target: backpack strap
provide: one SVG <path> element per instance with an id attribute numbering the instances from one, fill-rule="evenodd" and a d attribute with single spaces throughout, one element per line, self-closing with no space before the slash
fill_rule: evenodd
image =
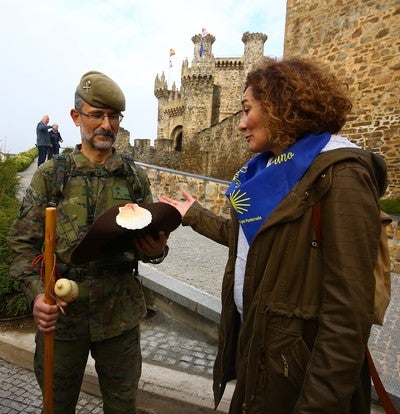
<path id="1" fill-rule="evenodd" d="M 377 394 L 381 404 L 387 414 L 399 414 L 386 391 L 377 371 L 373 359 L 367 346 L 366 351 L 366 356 L 371 375 L 375 388 Z"/>
<path id="2" fill-rule="evenodd" d="M 121 157 L 124 163 L 124 167 L 128 190 L 131 198 L 134 202 L 139 203 L 144 203 L 144 187 L 140 179 L 133 157 L 127 154 L 122 154 Z M 133 268 L 133 276 L 138 277 L 139 275 L 139 261 L 137 258 L 137 252 L 135 252 L 135 257 L 132 262 Z M 137 189 L 135 192 L 135 188 Z"/>
<path id="3" fill-rule="evenodd" d="M 90 177 L 92 173 L 83 173 L 75 170 L 71 171 L 71 164 L 72 162 L 69 154 L 59 154 L 52 157 L 54 165 L 52 183 L 52 191 L 49 197 L 48 206 L 52 207 L 56 207 L 63 196 L 63 191 L 65 184 L 69 177 L 74 176 L 83 176 Z M 137 203 L 141 203 L 144 201 L 142 185 L 139 176 L 137 172 L 137 168 L 132 157 L 127 154 L 123 154 L 121 157 L 124 164 L 124 171 L 122 175 L 126 178 L 127 186 L 131 199 Z"/>
<path id="4" fill-rule="evenodd" d="M 139 177 L 135 163 L 133 159 L 130 155 L 126 154 L 122 154 L 121 157 L 124 163 L 124 167 L 125 175 L 127 183 L 128 190 L 131 198 L 135 203 L 143 203 L 144 199 L 143 194 L 143 187 Z"/>
<path id="5" fill-rule="evenodd" d="M 63 190 L 65 183 L 67 179 L 70 174 L 71 164 L 71 160 L 69 155 L 63 154 L 58 154 L 52 157 L 54 165 L 53 172 L 52 187 L 51 192 L 48 203 L 48 206 L 52 207 L 56 207 L 61 199 L 63 195 Z"/>

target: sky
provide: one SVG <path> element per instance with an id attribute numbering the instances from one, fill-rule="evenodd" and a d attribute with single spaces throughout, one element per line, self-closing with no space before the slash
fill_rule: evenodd
<path id="1" fill-rule="evenodd" d="M 236 0 L 205 0 L 194 2 L 183 0 L 142 0 L 2 0 L 0 16 L 0 73 L 0 91 L 2 98 L 0 122 L 0 151 L 13 154 L 33 148 L 36 142 L 36 125 L 46 113 L 50 116 L 50 124 L 57 123 L 64 141 L 61 147 L 72 147 L 80 142 L 79 128 L 74 125 L 69 114 L 74 104 L 74 94 L 76 86 L 84 73 L 91 70 L 101 71 L 116 81 L 124 92 L 127 102 L 122 126 L 130 132 L 130 140 L 141 138 L 154 140 L 157 136 L 157 100 L 154 95 L 154 82 L 157 75 L 164 73 L 170 89 L 173 82 L 180 88 L 181 63 L 187 58 L 190 66 L 193 58 L 194 46 L 191 38 L 205 29 L 216 38 L 212 50 L 214 57 L 242 57 L 245 44 L 240 40 L 244 32 L 260 32 L 268 35 L 263 54 L 273 57 L 281 57 L 283 52 L 286 0 L 254 0 L 247 2 Z M 170 49 L 176 52 L 170 59 Z"/>

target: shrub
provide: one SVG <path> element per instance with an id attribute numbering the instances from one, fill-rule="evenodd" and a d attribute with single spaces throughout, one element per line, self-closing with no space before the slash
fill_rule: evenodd
<path id="1" fill-rule="evenodd" d="M 74 150 L 74 148 L 70 147 L 65 147 L 62 152 L 64 154 L 69 154 L 73 152 Z"/>
<path id="2" fill-rule="evenodd" d="M 396 198 L 394 199 L 384 199 L 380 200 L 380 208 L 385 212 L 390 215 L 396 216 L 400 216 L 400 198 Z"/>
<path id="3" fill-rule="evenodd" d="M 9 157 L 10 160 L 16 164 L 18 172 L 23 171 L 29 167 L 32 163 L 38 156 L 38 150 L 36 147 L 27 151 L 19 153 L 19 154 L 12 156 Z"/>
<path id="4" fill-rule="evenodd" d="M 18 283 L 10 278 L 9 272 L 12 259 L 11 251 L 7 245 L 6 240 L 20 204 L 16 197 L 16 192 L 18 187 L 17 168 L 17 164 L 10 157 L 4 161 L 0 162 L 0 203 L 1 207 L 0 212 L 0 317 L 16 317 L 29 313 L 29 307 L 26 299 Z"/>

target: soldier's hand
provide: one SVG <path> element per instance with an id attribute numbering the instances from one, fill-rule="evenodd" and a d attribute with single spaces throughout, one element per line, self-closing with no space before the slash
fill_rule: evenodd
<path id="1" fill-rule="evenodd" d="M 45 302 L 45 294 L 40 294 L 34 299 L 33 308 L 33 316 L 38 328 L 42 332 L 50 332 L 54 330 L 59 314 L 59 309 L 58 305 L 50 305 Z"/>
<path id="2" fill-rule="evenodd" d="M 156 258 L 162 256 L 164 252 L 167 242 L 167 237 L 165 233 L 161 231 L 158 235 L 157 239 L 153 238 L 150 234 L 142 234 L 134 239 L 134 247 L 146 256 L 150 258 Z"/>

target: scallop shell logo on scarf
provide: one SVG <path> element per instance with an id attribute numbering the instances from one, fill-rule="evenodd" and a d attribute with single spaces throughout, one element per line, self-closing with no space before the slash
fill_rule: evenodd
<path id="1" fill-rule="evenodd" d="M 238 190 L 234 190 L 230 195 L 229 193 L 229 198 L 232 205 L 232 206 L 237 213 L 242 214 L 248 211 L 248 207 L 252 206 L 251 205 L 250 201 L 250 197 L 246 197 L 248 193 L 244 192 L 242 192 L 239 188 Z"/>

